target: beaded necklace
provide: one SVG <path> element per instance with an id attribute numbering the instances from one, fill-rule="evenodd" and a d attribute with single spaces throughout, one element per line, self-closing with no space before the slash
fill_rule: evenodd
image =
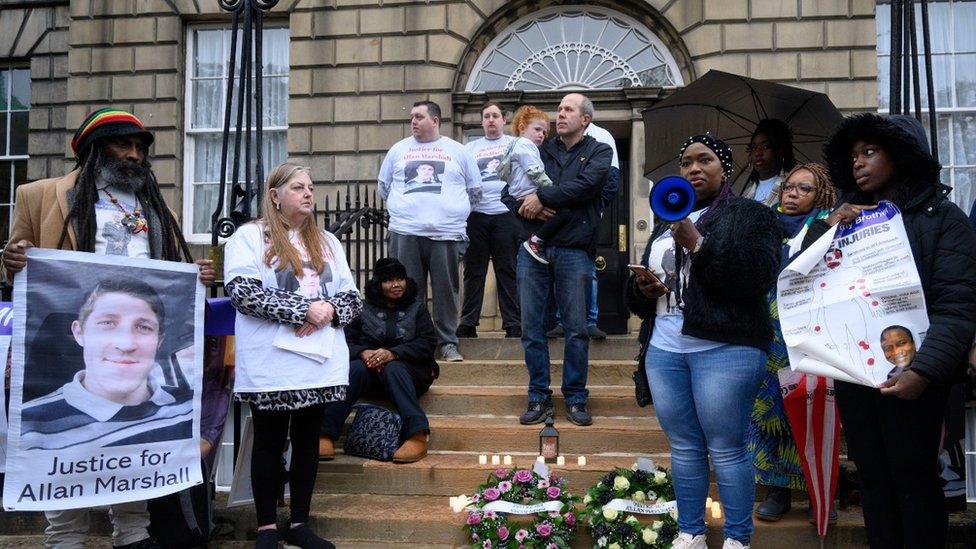
<path id="1" fill-rule="evenodd" d="M 148 232 L 149 229 L 147 221 L 143 215 L 141 208 L 137 205 L 132 212 L 128 212 L 115 196 L 110 192 L 107 187 L 100 189 L 106 193 L 111 202 L 124 214 L 120 222 L 126 229 L 130 233 L 135 235 L 141 232 Z"/>

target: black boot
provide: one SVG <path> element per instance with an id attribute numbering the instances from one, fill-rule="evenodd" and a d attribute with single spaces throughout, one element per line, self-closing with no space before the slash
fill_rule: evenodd
<path id="1" fill-rule="evenodd" d="M 757 518 L 764 521 L 774 522 L 780 520 L 791 508 L 791 494 L 788 488 L 775 487 L 771 486 L 768 488 L 765 500 L 758 506 L 755 512 Z"/>

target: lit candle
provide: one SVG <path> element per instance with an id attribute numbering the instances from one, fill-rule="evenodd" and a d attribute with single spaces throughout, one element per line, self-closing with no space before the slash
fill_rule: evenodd
<path id="1" fill-rule="evenodd" d="M 586 460 L 585 456 L 579 456 L 578 459 L 578 466 L 583 467 L 587 466 L 586 465 Z"/>
<path id="2" fill-rule="evenodd" d="M 541 455 L 537 456 L 536 462 L 543 463 L 545 462 L 545 460 L 544 456 Z"/>
<path id="3" fill-rule="evenodd" d="M 480 466 L 481 465 L 487 465 L 488 461 L 487 455 L 479 455 L 478 461 Z"/>
<path id="4" fill-rule="evenodd" d="M 561 455 L 557 457 L 557 466 L 564 466 L 565 464 L 565 457 Z"/>
<path id="5" fill-rule="evenodd" d="M 707 497 L 706 500 L 705 504 L 706 508 L 711 508 L 713 503 L 713 501 L 711 497 Z"/>
<path id="6" fill-rule="evenodd" d="M 722 512 L 721 507 L 719 502 L 713 502 L 711 507 L 712 513 L 712 517 L 716 519 L 722 519 Z"/>
<path id="7" fill-rule="evenodd" d="M 511 455 L 505 455 L 503 458 L 503 464 L 507 466 L 508 466 L 512 465 L 512 459 Z"/>
<path id="8" fill-rule="evenodd" d="M 496 455 L 492 455 L 491 460 L 491 464 L 494 465 L 499 465 L 500 463 L 500 456 Z"/>

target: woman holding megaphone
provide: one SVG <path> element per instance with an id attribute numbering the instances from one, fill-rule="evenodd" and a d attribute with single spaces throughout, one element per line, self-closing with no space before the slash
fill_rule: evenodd
<path id="1" fill-rule="evenodd" d="M 627 289 L 629 308 L 644 320 L 640 337 L 642 357 L 658 418 L 670 442 L 680 533 L 671 546 L 675 549 L 705 549 L 704 507 L 709 485 L 708 457 L 714 465 L 726 514 L 724 529 L 726 549 L 748 547 L 753 530 L 752 510 L 755 493 L 752 461 L 746 447 L 746 433 L 772 335 L 767 299 L 780 263 L 781 230 L 773 211 L 759 203 L 733 196 L 729 180 L 733 171 L 731 149 L 721 140 L 706 133 L 689 138 L 678 153 L 680 175 L 691 183 L 695 202 L 688 217 L 672 223 L 658 222 L 642 259 L 643 270 L 635 268 Z"/>

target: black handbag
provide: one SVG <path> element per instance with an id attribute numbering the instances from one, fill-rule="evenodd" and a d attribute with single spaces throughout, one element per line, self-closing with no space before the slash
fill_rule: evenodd
<path id="1" fill-rule="evenodd" d="M 636 402 L 639 407 L 645 407 L 652 403 L 652 397 L 646 372 L 643 363 L 639 363 L 632 375 L 635 388 L 635 396 Z"/>
<path id="2" fill-rule="evenodd" d="M 391 461 L 393 455 L 401 444 L 402 418 L 396 413 L 386 408 L 371 404 L 360 403 L 353 406 L 356 411 L 355 417 L 347 432 L 344 448 L 344 452 L 348 455 L 352 455 L 380 461 Z"/>

